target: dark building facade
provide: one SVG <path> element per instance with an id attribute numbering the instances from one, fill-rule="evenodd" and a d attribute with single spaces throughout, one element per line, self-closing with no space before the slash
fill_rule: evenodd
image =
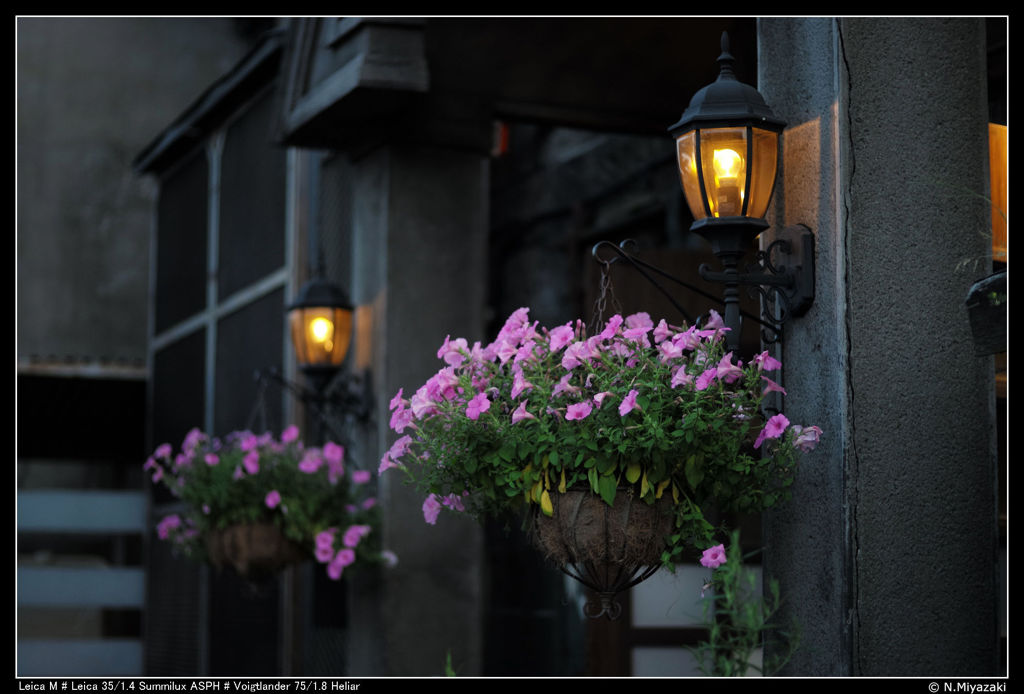
<path id="1" fill-rule="evenodd" d="M 992 270 L 990 238 L 962 230 L 986 225 L 990 210 L 973 195 L 947 195 L 933 185 L 957 171 L 957 183 L 984 196 L 989 184 L 986 125 L 1005 111 L 985 48 L 1005 39 L 1005 20 L 960 19 L 544 18 L 323 18 L 283 20 L 136 158 L 137 170 L 158 180 L 149 364 L 150 444 L 180 440 L 193 425 L 215 431 L 310 422 L 285 390 L 262 391 L 252 373 L 272 366 L 296 378 L 283 309 L 317 265 L 357 304 L 353 348 L 344 369 L 371 384 L 373 412 L 368 422 L 341 421 L 352 455 L 370 467 L 390 445 L 386 405 L 398 388 L 412 389 L 437 370 L 434 355 L 447 334 L 486 341 L 511 311 L 525 305 L 544 325 L 591 317 L 598 291 L 594 243 L 634 239 L 646 258 L 690 280 L 711 254 L 692 233 L 667 129 L 696 90 L 714 79 L 721 32 L 728 30 L 743 82 L 755 83 L 788 125 L 772 219 L 779 224 L 805 223 L 816 234 L 816 300 L 809 313 L 788 325 L 782 347 L 787 411 L 826 430 L 820 448 L 802 460 L 793 504 L 747 526 L 747 542 L 767 545 L 764 570 L 782 581 L 788 613 L 803 626 L 804 645 L 788 668 L 793 675 L 999 675 L 1000 596 L 1008 584 L 1000 565 L 997 379 L 995 358 L 975 355 L 962 303 L 972 282 Z M 669 608 L 696 593 L 686 571 L 632 590 L 625 618 L 614 624 L 591 623 L 579 614 L 580 589 L 553 570 L 513 531 L 447 518 L 427 527 L 413 492 L 385 476 L 377 481 L 387 543 L 401 558 L 394 569 L 353 578 L 344 589 L 318 583 L 307 567 L 294 569 L 260 593 L 154 549 L 149 560 L 149 593 L 167 597 L 149 610 L 146 665 L 151 674 L 440 675 L 448 654 L 462 675 L 697 674 L 683 647 L 700 637 L 699 614 Z M 622 310 L 673 316 L 673 306 L 643 279 L 618 268 L 612 281 Z M 680 300 L 697 315 L 712 306 L 706 297 L 681 293 Z M 962 272 L 964 258 L 983 258 L 979 271 Z M 747 327 L 744 345 L 758 346 L 757 329 Z"/>

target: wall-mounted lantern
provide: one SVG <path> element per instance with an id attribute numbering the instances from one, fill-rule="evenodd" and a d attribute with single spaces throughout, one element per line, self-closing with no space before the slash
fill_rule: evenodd
<path id="1" fill-rule="evenodd" d="M 313 416 L 313 433 L 310 442 L 318 443 L 326 430 L 331 429 L 334 440 L 343 441 L 346 436 L 335 427 L 331 413 L 365 421 L 370 415 L 371 397 L 368 378 L 340 373 L 352 340 L 354 308 L 344 291 L 319 275 L 302 286 L 294 300 L 287 308 L 290 334 L 298 367 L 305 375 L 309 388 L 287 380 L 276 367 L 256 370 L 255 378 L 260 384 L 260 399 L 270 381 L 275 381 L 293 394 L 298 400 L 311 409 Z M 254 413 L 262 409 L 259 401 Z"/>
<path id="2" fill-rule="evenodd" d="M 318 393 L 323 393 L 339 370 L 347 354 L 352 335 L 353 315 L 353 306 L 343 291 L 325 279 L 317 277 L 311 280 L 302 287 L 288 310 L 291 337 L 299 367 Z"/>
<path id="3" fill-rule="evenodd" d="M 761 254 L 762 272 L 753 274 L 739 271 L 739 262 L 749 249 L 755 237 L 770 226 L 765 219 L 775 184 L 779 155 L 779 135 L 786 124 L 775 116 L 758 90 L 735 79 L 727 34 L 723 32 L 719 59 L 720 73 L 716 81 L 698 91 L 681 117 L 669 130 L 675 139 L 680 179 L 684 195 L 694 219 L 691 230 L 708 240 L 724 268 L 722 272 L 713 272 L 703 265 L 699 271 L 705 280 L 725 283 L 723 320 L 731 330 L 726 340 L 731 350 L 739 346 L 740 318 L 738 286 L 742 284 L 772 288 L 784 296 L 786 315 L 799 315 L 812 305 L 814 293 L 813 234 L 803 226 L 792 227 L 782 231 L 771 249 Z M 772 250 L 786 256 L 786 267 L 771 261 Z"/>

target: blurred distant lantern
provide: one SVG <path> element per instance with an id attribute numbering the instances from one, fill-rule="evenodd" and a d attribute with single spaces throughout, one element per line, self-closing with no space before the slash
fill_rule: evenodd
<path id="1" fill-rule="evenodd" d="M 785 127 L 785 122 L 776 117 L 756 88 L 737 81 L 733 69 L 734 59 L 729 50 L 728 36 L 723 32 L 719 59 L 720 73 L 716 81 L 697 92 L 679 121 L 668 129 L 675 139 L 680 179 L 685 198 L 694 218 L 691 230 L 708 240 L 724 268 L 722 273 L 712 272 L 702 265 L 701 274 L 705 279 L 724 283 L 724 320 L 731 333 L 727 338 L 734 349 L 739 343 L 740 317 L 738 284 L 768 285 L 800 302 L 789 306 L 791 312 L 804 311 L 813 299 L 813 251 L 803 264 L 810 274 L 808 278 L 792 274 L 740 275 L 738 263 L 757 236 L 770 226 L 765 218 L 773 191 L 778 167 L 779 135 Z M 813 236 L 806 230 L 807 243 L 813 244 Z M 791 249 L 787 239 L 783 253 Z"/>
<path id="2" fill-rule="evenodd" d="M 347 354 L 352 334 L 353 306 L 343 291 L 337 286 L 322 278 L 313 278 L 301 288 L 295 300 L 288 308 L 291 336 L 299 367 L 306 375 L 317 392 L 323 392 L 339 370 Z"/>

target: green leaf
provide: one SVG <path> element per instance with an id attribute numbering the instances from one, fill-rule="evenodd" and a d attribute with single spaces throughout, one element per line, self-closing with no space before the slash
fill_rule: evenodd
<path id="1" fill-rule="evenodd" d="M 542 512 L 547 516 L 552 516 L 553 510 L 552 502 L 550 496 L 549 491 L 545 490 L 540 494 L 540 504 Z"/>
<path id="2" fill-rule="evenodd" d="M 698 460 L 697 456 L 691 454 L 687 459 L 684 469 L 685 476 L 691 488 L 695 490 L 704 478 L 703 459 Z"/>
<path id="3" fill-rule="evenodd" d="M 609 505 L 613 505 L 616 493 L 616 481 L 613 475 L 602 475 L 599 479 L 599 493 L 603 500 Z"/>
<path id="4" fill-rule="evenodd" d="M 477 467 L 477 462 L 476 458 L 472 456 L 468 456 L 464 461 L 464 465 L 466 472 L 471 474 L 476 471 Z"/>
<path id="5" fill-rule="evenodd" d="M 592 467 L 588 469 L 587 476 L 590 483 L 591 488 L 594 493 L 598 493 L 599 489 L 598 480 L 598 474 L 596 468 Z"/>
<path id="6" fill-rule="evenodd" d="M 638 463 L 635 462 L 628 465 L 626 471 L 626 478 L 629 483 L 633 484 L 641 477 L 642 471 L 642 466 Z"/>

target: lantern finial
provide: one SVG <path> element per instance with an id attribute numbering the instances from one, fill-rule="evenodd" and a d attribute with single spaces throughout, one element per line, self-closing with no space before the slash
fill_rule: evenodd
<path id="1" fill-rule="evenodd" d="M 721 53 L 717 60 L 720 66 L 720 73 L 717 80 L 728 79 L 736 80 L 733 68 L 735 60 L 729 50 L 729 40 L 728 33 L 723 30 L 721 38 Z"/>

